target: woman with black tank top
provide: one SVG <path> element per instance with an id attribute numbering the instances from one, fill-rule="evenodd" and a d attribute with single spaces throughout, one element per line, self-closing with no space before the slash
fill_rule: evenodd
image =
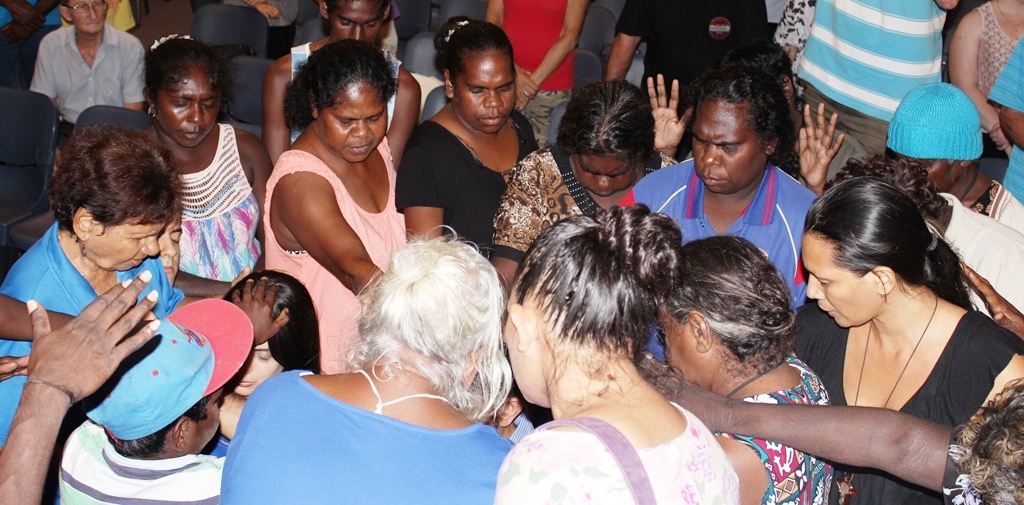
<path id="1" fill-rule="evenodd" d="M 977 408 L 1000 392 L 1008 382 L 1024 375 L 1024 346 L 1015 335 L 997 326 L 992 320 L 972 309 L 958 256 L 941 237 L 932 234 L 911 199 L 880 179 L 860 178 L 837 184 L 816 201 L 807 214 L 803 240 L 803 262 L 808 274 L 808 297 L 817 300 L 817 307 L 807 305 L 800 311 L 794 337 L 798 356 L 816 371 L 828 389 L 832 404 L 877 407 L 908 413 L 950 427 L 965 423 Z M 943 503 L 940 496 L 875 470 L 838 466 L 831 494 L 840 503 Z"/>

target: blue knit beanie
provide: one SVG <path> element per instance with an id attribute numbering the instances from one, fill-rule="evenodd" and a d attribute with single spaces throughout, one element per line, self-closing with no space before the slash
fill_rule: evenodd
<path id="1" fill-rule="evenodd" d="M 951 84 L 941 83 L 922 86 L 909 92 L 899 105 L 889 125 L 887 146 L 898 154 L 913 158 L 966 161 L 978 159 L 982 153 L 982 133 L 980 116 L 974 104 L 966 94 Z"/>

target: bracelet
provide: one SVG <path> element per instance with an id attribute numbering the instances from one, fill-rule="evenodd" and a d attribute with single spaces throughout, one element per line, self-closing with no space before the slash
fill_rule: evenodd
<path id="1" fill-rule="evenodd" d="M 52 388 L 61 392 L 67 396 L 69 400 L 69 407 L 74 405 L 75 401 L 74 396 L 69 390 L 61 386 L 45 381 L 37 379 L 28 379 L 26 384 L 33 383 L 40 384 Z"/>

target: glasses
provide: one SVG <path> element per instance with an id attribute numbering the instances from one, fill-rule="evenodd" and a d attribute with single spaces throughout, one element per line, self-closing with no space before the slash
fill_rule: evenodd
<path id="1" fill-rule="evenodd" d="M 103 12 L 107 7 L 106 2 L 86 3 L 84 2 L 73 5 L 68 6 L 68 8 L 75 12 L 80 13 L 84 13 L 90 11 L 97 13 Z"/>

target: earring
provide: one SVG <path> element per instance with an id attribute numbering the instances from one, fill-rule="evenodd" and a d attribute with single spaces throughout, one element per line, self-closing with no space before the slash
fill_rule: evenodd
<path id="1" fill-rule="evenodd" d="M 80 246 L 81 254 L 82 257 L 86 257 L 87 255 L 86 247 L 84 242 L 80 242 Z"/>
<path id="2" fill-rule="evenodd" d="M 147 113 L 151 118 L 155 118 L 156 114 L 156 112 L 155 108 L 153 104 L 149 104 L 148 108 Z"/>

